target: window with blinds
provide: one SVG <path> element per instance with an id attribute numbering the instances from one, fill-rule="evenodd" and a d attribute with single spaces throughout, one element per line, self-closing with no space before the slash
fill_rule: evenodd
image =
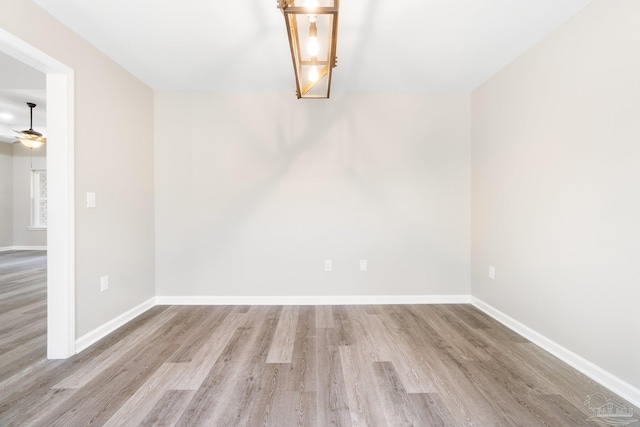
<path id="1" fill-rule="evenodd" d="M 34 228 L 47 228 L 47 174 L 46 170 L 33 170 L 32 173 L 32 217 L 31 226 Z"/>

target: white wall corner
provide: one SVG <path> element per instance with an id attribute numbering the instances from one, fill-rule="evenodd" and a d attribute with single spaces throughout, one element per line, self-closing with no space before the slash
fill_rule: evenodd
<path id="1" fill-rule="evenodd" d="M 77 339 L 75 345 L 76 353 L 79 353 L 117 329 L 139 316 L 156 305 L 154 296 L 146 301 L 120 315 L 108 322 Z"/>
<path id="2" fill-rule="evenodd" d="M 637 407 L 640 407 L 640 389 L 614 375 L 543 335 L 495 308 L 479 299 L 471 295 L 471 304 L 486 314 L 561 360 L 580 372 L 592 379 Z"/>

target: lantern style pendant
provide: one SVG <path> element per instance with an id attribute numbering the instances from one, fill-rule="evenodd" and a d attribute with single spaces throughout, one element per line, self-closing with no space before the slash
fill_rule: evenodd
<path id="1" fill-rule="evenodd" d="M 313 99 L 329 99 L 331 86 L 332 70 L 337 64 L 336 51 L 337 41 L 339 0 L 278 0 L 278 6 L 284 15 L 296 80 L 296 93 L 298 98 Z"/>

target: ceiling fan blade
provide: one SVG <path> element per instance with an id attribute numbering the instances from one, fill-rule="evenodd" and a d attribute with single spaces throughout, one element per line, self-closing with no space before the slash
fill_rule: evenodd
<path id="1" fill-rule="evenodd" d="M 29 132 L 25 131 L 15 131 L 14 129 L 14 131 L 17 135 L 18 138 L 30 138 L 32 139 L 38 136 L 40 135 L 38 135 L 30 134 Z"/>
<path id="2" fill-rule="evenodd" d="M 38 133 L 29 133 L 22 131 L 17 131 L 13 130 L 19 136 L 11 136 L 11 138 L 24 139 L 28 139 L 41 142 L 42 143 L 46 143 L 46 137 L 45 137 Z"/>
<path id="3" fill-rule="evenodd" d="M 19 138 L 15 136 L 1 135 L 0 136 L 0 142 L 4 143 L 13 144 L 18 142 L 19 140 Z"/>

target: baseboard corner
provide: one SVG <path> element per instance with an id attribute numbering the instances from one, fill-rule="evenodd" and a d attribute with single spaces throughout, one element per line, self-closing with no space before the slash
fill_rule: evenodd
<path id="1" fill-rule="evenodd" d="M 78 354 L 109 334 L 150 309 L 156 305 L 156 296 L 149 299 L 118 316 L 99 327 L 89 332 L 76 340 L 75 347 L 75 353 Z"/>

